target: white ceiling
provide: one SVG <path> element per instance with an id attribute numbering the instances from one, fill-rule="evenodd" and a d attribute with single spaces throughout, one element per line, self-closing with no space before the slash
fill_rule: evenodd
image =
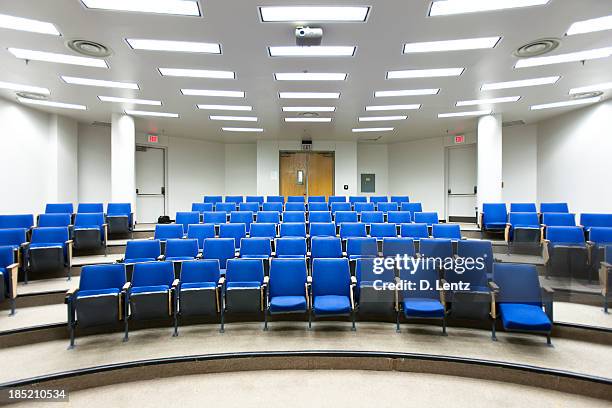
<path id="1" fill-rule="evenodd" d="M 159 110 L 181 114 L 179 119 L 137 118 L 137 128 L 142 131 L 158 131 L 167 135 L 230 142 L 241 142 L 259 139 L 299 139 L 306 135 L 316 140 L 362 140 L 382 136 L 382 143 L 431 137 L 474 129 L 476 118 L 437 119 L 438 113 L 474 110 L 479 107 L 455 108 L 456 101 L 505 96 L 523 96 L 519 102 L 494 105 L 494 112 L 502 114 L 504 121 L 522 120 L 532 123 L 581 107 L 530 111 L 529 105 L 567 100 L 569 88 L 612 81 L 612 58 L 520 69 L 513 68 L 517 59 L 511 54 L 516 48 L 532 40 L 547 37 L 562 38 L 562 45 L 553 53 L 564 53 L 612 45 L 612 30 L 563 38 L 565 32 L 573 22 L 612 14 L 612 0 L 552 0 L 548 5 L 511 10 L 431 18 L 427 16 L 430 1 L 363 0 L 306 1 L 200 0 L 203 18 L 86 9 L 79 0 L 0 0 L 0 13 L 52 22 L 58 27 L 62 37 L 0 29 L 0 80 L 50 88 L 52 100 L 87 105 L 87 111 L 40 108 L 46 111 L 64 114 L 85 123 L 96 121 L 109 122 L 112 112 L 122 112 L 122 104 L 99 102 L 97 95 L 163 100 L 163 107 L 137 106 L 139 110 Z M 323 45 L 357 45 L 357 54 L 351 58 L 270 58 L 265 47 L 271 45 L 295 45 L 294 23 L 260 23 L 257 5 L 333 5 L 365 4 L 372 7 L 367 22 L 312 24 L 324 28 Z M 31 61 L 28 65 L 9 54 L 7 47 L 25 48 L 70 54 L 63 42 L 76 38 L 93 40 L 111 47 L 115 53 L 107 59 L 110 70 Z M 495 36 L 503 36 L 496 49 L 402 55 L 403 43 Z M 131 50 L 124 38 L 137 38 L 215 42 L 222 43 L 223 55 L 213 55 Z M 240 134 L 221 132 L 221 126 L 251 126 L 251 123 L 210 121 L 208 114 L 242 114 L 238 112 L 211 112 L 196 109 L 196 104 L 251 104 L 265 133 Z M 395 132 L 353 134 L 351 129 L 359 126 L 358 117 L 366 115 L 365 105 L 423 103 L 421 110 L 406 112 L 410 119 L 399 122 L 372 122 L 361 124 L 369 127 L 394 126 Z M 329 102 L 337 106 L 332 124 L 284 123 L 283 118 L 297 114 L 281 112 L 281 106 L 326 106 Z M 438 67 L 466 67 L 461 77 L 393 80 L 384 79 L 388 70 L 415 69 Z M 215 69 L 236 71 L 236 80 L 223 80 L 161 77 L 156 67 Z M 480 92 L 482 83 L 532 78 L 552 75 L 563 76 L 557 84 L 528 88 Z M 304 72 L 348 72 L 348 80 L 341 82 L 276 82 L 274 72 Z M 59 75 L 66 75 L 118 81 L 136 81 L 140 87 L 139 91 L 99 88 L 64 84 Z M 278 91 L 310 91 L 341 91 L 341 100 L 315 101 L 279 100 Z M 246 91 L 246 99 L 182 96 L 179 88 L 190 88 Z M 373 99 L 374 91 L 441 87 L 439 95 Z M 0 97 L 14 101 L 16 95 L 9 91 L 0 91 Z M 381 116 L 385 112 L 367 112 L 371 116 Z"/>

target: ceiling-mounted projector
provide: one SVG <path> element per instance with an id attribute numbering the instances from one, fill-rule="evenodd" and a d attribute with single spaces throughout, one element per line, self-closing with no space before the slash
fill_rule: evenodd
<path id="1" fill-rule="evenodd" d="M 316 46 L 320 45 L 322 40 L 323 34 L 323 28 L 301 27 L 297 27 L 295 31 L 296 39 L 296 44 L 299 46 Z"/>

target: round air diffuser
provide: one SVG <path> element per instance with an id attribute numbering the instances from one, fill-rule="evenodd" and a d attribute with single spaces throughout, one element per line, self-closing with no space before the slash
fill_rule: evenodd
<path id="1" fill-rule="evenodd" d="M 66 42 L 66 46 L 73 51 L 77 53 L 88 57 L 99 58 L 104 58 L 109 56 L 113 53 L 111 49 L 104 45 L 94 41 L 79 39 L 71 40 Z"/>
<path id="2" fill-rule="evenodd" d="M 560 44 L 560 40 L 556 38 L 545 38 L 533 41 L 532 41 L 520 47 L 513 53 L 516 57 L 523 58 L 528 58 L 542 55 L 550 52 L 556 49 Z"/>

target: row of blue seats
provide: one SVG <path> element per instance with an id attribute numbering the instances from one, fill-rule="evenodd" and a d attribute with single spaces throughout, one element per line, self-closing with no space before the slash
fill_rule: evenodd
<path id="1" fill-rule="evenodd" d="M 612 214 L 581 214 L 581 225 L 577 225 L 575 219 L 575 215 L 568 213 L 545 213 L 540 217 L 536 212 L 512 212 L 508 214 L 508 220 L 505 227 L 505 241 L 510 242 L 517 240 L 528 241 L 540 241 L 544 239 L 547 228 L 554 227 L 579 227 L 583 229 L 587 237 L 594 236 L 592 240 L 597 241 L 599 237 L 603 237 L 608 229 L 612 232 Z"/>
<path id="2" fill-rule="evenodd" d="M 447 315 L 489 321 L 492 325 L 492 340 L 496 339 L 495 327 L 498 314 L 505 330 L 545 334 L 549 345 L 553 316 L 551 291 L 541 289 L 535 265 L 495 264 L 491 281 L 482 272 L 460 277 L 461 282 L 440 280 L 440 270 L 420 264 L 413 270 L 389 270 L 379 273 L 374 269 L 372 260 L 357 260 L 356 275 L 351 276 L 348 259 L 314 259 L 310 275 L 305 261 L 298 259 L 273 259 L 268 276 L 260 260 L 230 259 L 224 274 L 216 260 L 203 260 L 183 262 L 178 280 L 171 262 L 140 263 L 134 266 L 131 281 L 127 281 L 125 266 L 118 264 L 83 267 L 79 288 L 68 291 L 66 297 L 71 348 L 75 340 L 75 329 L 124 322 L 124 341 L 128 341 L 130 321 L 169 318 L 174 322 L 174 337 L 178 335 L 179 317 L 219 315 L 222 333 L 226 314 L 263 313 L 267 331 L 269 316 L 284 314 L 307 314 L 310 329 L 313 317 L 350 317 L 354 331 L 356 315 L 367 316 L 372 314 L 396 316 L 396 331 L 400 331 L 401 315 L 406 319 L 433 319 L 442 321 L 442 332 L 445 336 Z M 470 290 L 463 289 L 465 283 L 470 283 Z"/>
<path id="3" fill-rule="evenodd" d="M 392 211 L 399 211 L 422 212 L 422 204 L 405 202 L 401 203 L 393 202 L 362 202 L 353 203 L 343 202 L 333 202 L 329 204 L 325 202 L 312 202 L 307 204 L 298 202 L 288 202 L 284 204 L 279 202 L 267 202 L 262 204 L 255 202 L 245 202 L 237 203 L 230 202 L 228 203 L 192 203 L 191 210 L 202 213 L 207 212 L 224 212 L 229 213 L 236 210 L 257 212 L 258 211 L 275 211 L 279 212 L 288 211 L 300 211 L 304 212 L 321 211 L 332 211 L 333 214 L 337 211 L 355 211 L 359 213 L 366 211 L 381 211 L 385 213 Z"/>
<path id="4" fill-rule="evenodd" d="M 285 196 L 267 196 L 264 200 L 264 196 L 245 196 L 237 195 L 219 196 L 204 196 L 203 202 L 216 205 L 218 203 L 233 203 L 238 204 L 244 202 L 253 202 L 261 204 L 265 202 L 270 203 L 285 203 Z M 327 202 L 328 204 L 342 202 L 348 202 L 352 204 L 368 202 L 368 196 L 329 196 L 328 201 L 325 196 L 295 196 L 288 196 L 286 202 L 289 203 L 323 203 Z M 370 196 L 369 202 L 376 203 L 392 202 L 399 203 L 409 202 L 409 196 L 400 196 Z"/>

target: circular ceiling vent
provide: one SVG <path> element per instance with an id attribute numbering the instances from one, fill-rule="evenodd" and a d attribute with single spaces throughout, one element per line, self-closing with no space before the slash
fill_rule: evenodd
<path id="1" fill-rule="evenodd" d="M 102 44 L 93 41 L 80 39 L 76 39 L 74 40 L 70 40 L 66 42 L 66 46 L 73 51 L 82 55 L 89 57 L 100 58 L 104 58 L 110 56 L 113 52 L 110 48 Z"/>
<path id="2" fill-rule="evenodd" d="M 310 118 L 314 118 L 319 117 L 319 114 L 315 112 L 302 112 L 301 114 L 300 112 L 298 116 L 303 117 Z"/>
<path id="3" fill-rule="evenodd" d="M 557 38 L 545 38 L 530 42 L 520 47 L 513 53 L 516 57 L 523 58 L 528 58 L 542 55 L 550 52 L 556 49 L 560 44 L 560 40 Z"/>
<path id="4" fill-rule="evenodd" d="M 572 99 L 582 99 L 598 97 L 603 95 L 603 91 L 592 91 L 588 92 L 583 92 L 570 95 Z"/>
<path id="5" fill-rule="evenodd" d="M 29 92 L 16 92 L 16 95 L 21 98 L 27 99 L 38 100 L 47 100 L 48 96 L 46 95 Z"/>

